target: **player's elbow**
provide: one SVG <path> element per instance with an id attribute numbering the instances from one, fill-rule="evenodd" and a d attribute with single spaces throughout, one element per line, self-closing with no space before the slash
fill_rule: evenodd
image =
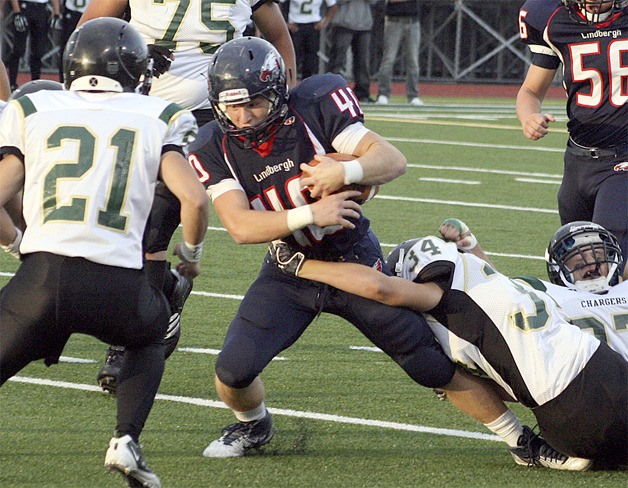
<path id="1" fill-rule="evenodd" d="M 395 153 L 390 165 L 392 174 L 392 179 L 395 179 L 405 174 L 407 167 L 407 160 L 403 153 L 395 148 Z"/>
<path id="2" fill-rule="evenodd" d="M 369 279 L 363 284 L 362 288 L 364 291 L 364 296 L 372 300 L 388 305 L 397 305 L 395 302 L 395 296 L 391 292 L 385 281 L 380 279 Z M 385 275 L 381 276 L 385 278 Z"/>

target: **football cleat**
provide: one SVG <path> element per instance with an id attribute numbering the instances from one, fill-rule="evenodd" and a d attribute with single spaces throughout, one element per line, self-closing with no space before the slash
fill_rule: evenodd
<path id="1" fill-rule="evenodd" d="M 271 440 L 274 434 L 272 416 L 268 411 L 265 416 L 260 420 L 248 422 L 238 422 L 228 426 L 223 429 L 223 435 L 218 439 L 213 441 L 203 452 L 203 457 L 217 458 L 240 457 L 244 455 L 248 450 L 260 448 Z"/>
<path id="2" fill-rule="evenodd" d="M 121 369 L 124 356 L 124 347 L 120 346 L 109 346 L 105 362 L 103 366 L 100 370 L 97 376 L 97 382 L 104 391 L 112 394 L 116 394 L 117 379 Z"/>
<path id="3" fill-rule="evenodd" d="M 593 460 L 584 458 L 573 457 L 565 455 L 554 449 L 546 443 L 541 446 L 539 452 L 539 464 L 544 467 L 551 469 L 573 471 L 588 471 L 593 466 Z"/>
<path id="4" fill-rule="evenodd" d="M 174 351 L 179 341 L 180 335 L 181 314 L 184 305 L 192 290 L 193 284 L 192 280 L 182 276 L 175 270 L 170 270 L 175 279 L 175 284 L 172 293 L 169 298 L 169 301 L 172 313 L 169 320 L 169 324 L 164 339 L 164 345 L 165 357 L 168 358 Z"/>
<path id="5" fill-rule="evenodd" d="M 110 441 L 105 460 L 105 466 L 111 473 L 120 472 L 125 479 L 127 486 L 133 488 L 139 487 L 146 488 L 161 488 L 161 482 L 157 475 L 150 470 L 142 454 L 140 446 L 132 439 L 130 435 L 126 435 L 120 438 L 113 437 Z"/>
<path id="6" fill-rule="evenodd" d="M 550 469 L 576 471 L 585 471 L 591 468 L 592 464 L 591 460 L 580 458 L 570 457 L 557 451 L 548 444 L 538 435 L 533 433 L 529 427 L 523 425 L 523 432 L 519 438 L 517 443 L 517 447 L 510 447 L 509 450 L 516 464 L 526 466 L 542 466 Z"/>

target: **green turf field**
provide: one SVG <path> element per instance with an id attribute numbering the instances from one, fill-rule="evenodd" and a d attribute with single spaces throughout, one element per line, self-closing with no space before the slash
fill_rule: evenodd
<path id="1" fill-rule="evenodd" d="M 141 438 L 148 461 L 167 487 L 439 487 L 626 487 L 628 476 L 620 472 L 566 473 L 516 466 L 507 451 L 482 425 L 462 415 L 446 402 L 438 401 L 430 390 L 416 386 L 400 369 L 347 323 L 330 315 L 321 315 L 295 345 L 281 354 L 264 372 L 268 406 L 274 414 L 277 435 L 263 453 L 232 460 L 203 459 L 202 451 L 234 417 L 217 399 L 212 380 L 214 362 L 228 324 L 248 286 L 255 277 L 266 249 L 264 245 L 236 246 L 212 214 L 206 241 L 202 275 L 197 279 L 183 316 L 183 334 L 178 349 L 168 361 L 159 396 Z M 403 177 L 382 187 L 378 197 L 364 206 L 386 254 L 401 240 L 436 232 L 441 221 L 454 215 L 468 223 L 498 268 L 510 275 L 527 274 L 545 276 L 543 249 L 559 223 L 555 202 L 562 169 L 562 149 L 566 140 L 564 103 L 544 107 L 559 119 L 545 139 L 533 143 L 524 138 L 514 115 L 514 100 L 426 99 L 426 106 L 416 109 L 403 104 L 365 107 L 367 126 L 388 138 L 408 156 L 408 171 Z M 73 336 L 59 365 L 47 369 L 39 362 L 28 367 L 0 390 L 0 487 L 122 487 L 121 477 L 108 474 L 103 467 L 104 454 L 114 426 L 115 398 L 100 392 L 94 381 L 105 354 L 105 346 L 86 336 Z M 5 255 L 0 255 L 0 286 L 7 282 L 19 263 Z M 516 404 L 512 407 L 524 421 L 533 425 L 533 416 Z"/>

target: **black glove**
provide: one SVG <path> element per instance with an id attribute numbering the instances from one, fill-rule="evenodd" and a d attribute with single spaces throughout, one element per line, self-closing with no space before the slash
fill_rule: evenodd
<path id="1" fill-rule="evenodd" d="M 271 260 L 276 266 L 280 268 L 283 273 L 293 276 L 297 276 L 306 258 L 302 252 L 296 251 L 283 241 L 277 240 L 269 243 L 269 251 Z"/>
<path id="2" fill-rule="evenodd" d="M 26 32 L 28 28 L 28 22 L 26 17 L 20 12 L 16 13 L 15 14 L 13 20 L 14 26 L 17 32 Z"/>
<path id="3" fill-rule="evenodd" d="M 53 15 L 50 19 L 49 24 L 49 28 L 54 31 L 55 30 L 59 31 L 62 30 L 62 20 L 60 15 Z"/>
<path id="4" fill-rule="evenodd" d="M 157 45 L 153 44 L 148 44 L 149 55 L 153 60 L 153 75 L 155 78 L 159 78 L 159 76 L 169 70 L 171 61 L 172 52 L 168 49 L 162 46 Z"/>

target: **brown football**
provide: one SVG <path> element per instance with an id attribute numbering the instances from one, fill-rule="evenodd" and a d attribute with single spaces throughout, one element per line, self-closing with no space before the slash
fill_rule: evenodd
<path id="1" fill-rule="evenodd" d="M 349 190 L 359 191 L 362 193 L 357 197 L 353 199 L 353 200 L 360 204 L 365 203 L 373 198 L 379 192 L 379 185 L 366 185 L 355 183 L 351 184 L 345 185 L 335 192 L 336 193 Z M 356 159 L 357 157 L 351 154 L 339 153 L 328 153 L 324 155 L 338 161 L 350 161 Z M 319 160 L 313 159 L 307 165 L 314 166 L 319 164 Z"/>

